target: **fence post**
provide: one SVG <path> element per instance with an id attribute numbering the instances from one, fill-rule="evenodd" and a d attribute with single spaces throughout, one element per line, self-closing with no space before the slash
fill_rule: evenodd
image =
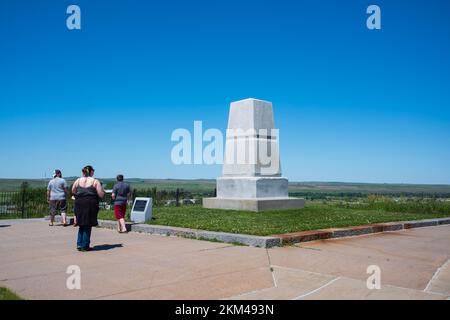
<path id="1" fill-rule="evenodd" d="M 25 218 L 25 206 L 26 194 L 26 190 L 28 185 L 25 181 L 21 186 L 21 215 L 22 219 Z"/>
<path id="2" fill-rule="evenodd" d="M 178 187 L 176 190 L 176 205 L 178 208 L 179 204 L 179 197 L 180 193 Z"/>

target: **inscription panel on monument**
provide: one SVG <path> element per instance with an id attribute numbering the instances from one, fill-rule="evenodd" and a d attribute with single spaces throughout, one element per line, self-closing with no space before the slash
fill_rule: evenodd
<path id="1" fill-rule="evenodd" d="M 140 212 L 144 212 L 148 201 L 146 200 L 136 200 L 133 207 L 132 211 Z"/>

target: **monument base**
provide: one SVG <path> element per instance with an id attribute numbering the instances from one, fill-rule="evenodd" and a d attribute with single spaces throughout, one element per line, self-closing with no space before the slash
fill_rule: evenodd
<path id="1" fill-rule="evenodd" d="M 255 177 L 223 177 L 217 178 L 217 198 L 243 198 L 247 199 L 262 198 L 288 198 L 288 179 L 283 177 L 266 177 L 259 176 Z"/>
<path id="2" fill-rule="evenodd" d="M 275 198 L 207 198 L 203 198 L 203 208 L 217 209 L 242 210 L 258 212 L 272 210 L 283 209 L 304 208 L 305 200 L 301 198 L 283 197 L 277 197 Z"/>

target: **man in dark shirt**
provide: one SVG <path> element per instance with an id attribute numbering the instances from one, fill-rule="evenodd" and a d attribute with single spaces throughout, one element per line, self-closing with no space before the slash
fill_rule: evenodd
<path id="1" fill-rule="evenodd" d="M 128 199 L 130 195 L 130 188 L 128 184 L 123 181 L 124 179 L 123 175 L 119 174 L 117 177 L 117 183 L 113 186 L 112 198 L 114 201 L 114 210 L 116 218 L 118 222 L 118 232 L 123 233 L 127 232 L 125 222 L 125 218 L 127 203 Z"/>

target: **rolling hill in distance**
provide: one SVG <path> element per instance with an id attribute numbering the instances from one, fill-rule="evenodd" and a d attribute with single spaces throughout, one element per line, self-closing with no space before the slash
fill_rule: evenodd
<path id="1" fill-rule="evenodd" d="M 446 197 L 450 197 L 450 185 L 422 184 L 399 184 L 377 183 L 318 182 L 289 182 L 289 193 L 350 193 L 373 194 L 398 194 L 402 193 L 415 194 L 442 195 Z M 178 188 L 197 193 L 210 192 L 214 190 L 215 186 L 215 179 L 198 179 L 194 180 L 174 179 L 149 179 L 131 178 L 126 180 L 133 188 L 140 189 L 148 189 L 156 187 L 159 190 L 165 190 L 170 191 Z M 16 191 L 20 189 L 20 185 L 26 180 L 31 188 L 46 188 L 49 179 L 0 179 L 0 192 L 11 191 Z M 110 186 L 115 182 L 115 178 L 99 178 L 106 186 Z M 65 177 L 70 185 L 78 177 Z"/>

